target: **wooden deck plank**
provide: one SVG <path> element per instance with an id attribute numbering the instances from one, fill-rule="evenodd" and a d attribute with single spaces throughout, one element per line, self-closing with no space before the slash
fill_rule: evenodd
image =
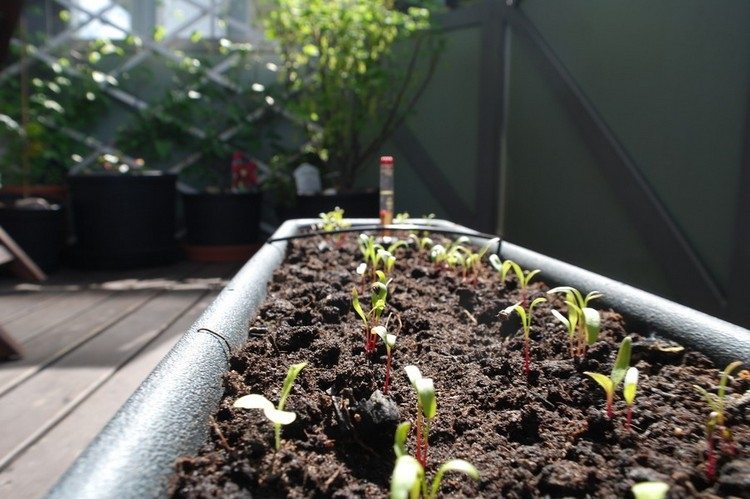
<path id="1" fill-rule="evenodd" d="M 52 325 L 42 334 L 37 335 L 24 344 L 25 354 L 22 360 L 0 364 L 0 397 L 20 383 L 56 360 L 125 318 L 161 292 L 177 289 L 198 272 L 206 267 L 201 264 L 193 264 L 156 272 L 162 276 L 158 280 L 150 279 L 140 282 L 141 286 L 153 284 L 145 289 L 124 290 L 111 293 L 108 299 L 76 316 L 74 320 Z M 215 274 L 213 268 L 210 273 Z M 130 286 L 139 286 L 135 283 Z"/>
<path id="2" fill-rule="evenodd" d="M 20 497 L 32 499 L 43 497 L 59 478 L 153 369 L 216 296 L 219 292 L 212 292 L 200 300 L 194 307 L 148 345 L 138 356 L 119 370 L 58 425 L 25 451 L 0 474 L 0 497 Z"/>
<path id="3" fill-rule="evenodd" d="M 0 285 L 0 323 L 5 323 L 40 310 L 51 304 L 50 300 L 58 300 L 73 293 L 88 289 L 111 288 L 119 282 L 133 281 L 160 275 L 177 275 L 187 268 L 194 268 L 197 264 L 190 262 L 180 262 L 170 266 L 132 271 L 91 271 L 71 270 L 67 269 L 55 274 L 46 282 L 41 284 L 12 281 L 3 281 Z"/>
<path id="4" fill-rule="evenodd" d="M 5 393 L 58 358 L 115 324 L 135 311 L 148 301 L 157 295 L 157 291 L 132 291 L 134 292 L 116 294 L 103 302 L 77 316 L 74 320 L 50 328 L 46 333 L 38 335 L 25 343 L 25 354 L 22 360 L 0 364 L 0 395 Z"/>
<path id="5" fill-rule="evenodd" d="M 0 415 L 0 470 L 6 466 L 12 459 L 67 415 L 114 372 L 138 352 L 140 348 L 168 327 L 195 304 L 204 291 L 188 291 L 188 292 L 163 294 L 150 301 L 135 314 L 120 322 L 18 386 L 0 398 L 0 407 L 4 408 Z"/>

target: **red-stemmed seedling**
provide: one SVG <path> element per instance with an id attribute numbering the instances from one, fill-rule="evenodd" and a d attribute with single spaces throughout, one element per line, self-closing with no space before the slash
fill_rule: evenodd
<path id="1" fill-rule="evenodd" d="M 375 350 L 377 336 L 370 334 L 371 329 L 380 324 L 381 317 L 386 305 L 387 291 L 387 286 L 390 281 L 385 281 L 385 275 L 380 271 L 378 271 L 379 281 L 372 284 L 371 289 L 371 309 L 366 315 L 359 301 L 359 295 L 356 288 L 352 288 L 352 306 L 356 313 L 364 323 L 365 339 L 365 353 L 369 355 Z"/>
<path id="2" fill-rule="evenodd" d="M 612 418 L 614 414 L 613 409 L 613 404 L 615 391 L 620 382 L 624 379 L 628 370 L 631 354 L 632 340 L 630 336 L 626 336 L 623 340 L 620 345 L 614 366 L 609 376 L 598 373 L 586 371 L 584 373 L 596 381 L 606 393 L 606 413 L 608 418 Z"/>
<path id="3" fill-rule="evenodd" d="M 416 436 L 416 444 L 415 457 L 422 467 L 426 467 L 429 443 L 428 442 L 430 422 L 435 416 L 437 409 L 433 379 L 423 377 L 418 367 L 413 365 L 409 365 L 404 368 L 417 396 L 417 411 L 415 428 Z"/>
<path id="4" fill-rule="evenodd" d="M 376 326 L 371 329 L 371 335 L 375 335 L 381 339 L 385 345 L 387 357 L 386 358 L 386 363 L 385 378 L 383 392 L 384 394 L 388 394 L 389 390 L 392 353 L 393 348 L 395 347 L 397 335 L 388 333 L 385 326 Z"/>
<path id="5" fill-rule="evenodd" d="M 497 253 L 489 256 L 489 261 L 493 268 L 500 273 L 501 282 L 504 284 L 509 271 L 512 270 L 516 276 L 518 283 L 521 304 L 526 308 L 528 297 L 528 286 L 530 282 L 536 275 L 540 273 L 540 270 L 536 269 L 529 271 L 525 271 L 515 262 L 509 259 L 501 261 Z"/>
<path id="6" fill-rule="evenodd" d="M 731 430 L 726 426 L 725 403 L 726 388 L 728 384 L 731 373 L 741 365 L 742 361 L 736 361 L 729 364 L 722 372 L 718 389 L 716 394 L 710 393 L 703 388 L 697 385 L 693 385 L 695 390 L 701 394 L 708 404 L 711 411 L 706 422 L 706 476 L 709 481 L 714 481 L 717 468 L 717 458 L 715 444 L 715 434 L 718 432 L 723 443 L 722 450 L 724 453 L 732 455 L 736 453 Z"/>
<path id="7" fill-rule="evenodd" d="M 568 328 L 569 344 L 571 354 L 574 358 L 585 355 L 586 349 L 598 339 L 601 321 L 599 311 L 588 306 L 590 301 L 604 296 L 597 291 L 593 291 L 584 296 L 575 288 L 568 286 L 561 286 L 549 290 L 547 294 L 565 293 L 565 302 L 567 306 L 567 318 L 563 317 L 561 313 L 553 310 L 553 315 Z"/>
<path id="8" fill-rule="evenodd" d="M 546 299 L 540 296 L 532 301 L 527 311 L 520 302 L 509 307 L 501 311 L 501 315 L 508 317 L 507 316 L 514 311 L 519 315 L 522 327 L 524 340 L 524 373 L 528 378 L 530 371 L 530 330 L 533 311 L 536 305 L 546 301 Z"/>

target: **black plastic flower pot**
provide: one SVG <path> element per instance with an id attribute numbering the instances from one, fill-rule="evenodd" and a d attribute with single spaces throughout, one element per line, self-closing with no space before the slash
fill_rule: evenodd
<path id="1" fill-rule="evenodd" d="M 272 237 L 277 241 L 265 244 L 239 272 L 211 306 L 198 320 L 52 490 L 51 497 L 81 498 L 90 497 L 153 497 L 165 495 L 177 456 L 196 452 L 208 434 L 208 420 L 222 396 L 222 377 L 229 367 L 229 355 L 246 342 L 249 321 L 255 316 L 266 294 L 266 287 L 274 270 L 284 259 L 288 237 L 294 237 L 317 220 L 287 220 Z M 503 241 L 499 250 L 502 257 L 511 258 L 526 268 L 541 268 L 550 284 L 567 284 L 585 291 L 595 289 L 604 293 L 609 304 L 626 317 L 645 326 L 645 330 L 680 342 L 686 347 L 704 352 L 720 366 L 737 359 L 750 363 L 750 331 L 637 289 Z M 442 221 L 431 221 L 433 231 L 448 231 L 478 234 L 460 226 Z M 376 220 L 354 220 L 354 224 L 374 224 Z"/>
<path id="2" fill-rule="evenodd" d="M 60 261 L 60 256 L 65 240 L 65 210 L 59 205 L 52 205 L 47 208 L 32 208 L 8 206 L 0 207 L 0 225 L 39 267 L 46 272 L 53 271 L 58 268 Z"/>
<path id="3" fill-rule="evenodd" d="M 186 243 L 190 245 L 210 246 L 231 245 L 244 245 L 257 243 L 260 235 L 259 228 L 261 213 L 262 193 L 232 193 L 212 194 L 206 193 L 190 194 L 182 193 L 186 231 Z"/>
<path id="4" fill-rule="evenodd" d="M 176 175 L 158 172 L 151 172 L 137 175 L 87 174 L 68 176 L 75 243 L 72 252 L 72 260 L 75 265 L 88 268 L 119 269 L 165 264 L 175 260 L 179 254 L 175 237 Z"/>

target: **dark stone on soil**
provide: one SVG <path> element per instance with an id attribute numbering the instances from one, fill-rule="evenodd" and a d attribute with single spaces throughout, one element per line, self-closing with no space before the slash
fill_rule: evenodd
<path id="1" fill-rule="evenodd" d="M 358 404 L 355 410 L 361 417 L 360 421 L 356 429 L 361 438 L 365 441 L 372 447 L 382 450 L 392 449 L 393 439 L 386 439 L 381 437 L 384 435 L 393 435 L 397 427 L 401 420 L 399 408 L 392 398 L 383 394 L 380 390 L 377 390 L 370 396 L 369 400 L 363 401 Z"/>

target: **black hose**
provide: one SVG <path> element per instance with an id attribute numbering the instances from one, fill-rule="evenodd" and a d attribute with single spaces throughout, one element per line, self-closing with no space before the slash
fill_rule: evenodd
<path id="1" fill-rule="evenodd" d="M 370 224 L 368 225 L 360 225 L 344 228 L 325 231 L 323 230 L 313 230 L 295 235 L 268 239 L 265 243 L 270 243 L 294 240 L 320 236 L 334 235 L 348 233 L 368 231 L 398 230 L 405 231 L 425 231 L 448 235 L 473 237 L 487 240 L 498 238 L 498 250 L 502 240 L 502 236 L 472 231 L 447 229 L 427 224 L 390 224 L 386 225 L 376 224 Z"/>

